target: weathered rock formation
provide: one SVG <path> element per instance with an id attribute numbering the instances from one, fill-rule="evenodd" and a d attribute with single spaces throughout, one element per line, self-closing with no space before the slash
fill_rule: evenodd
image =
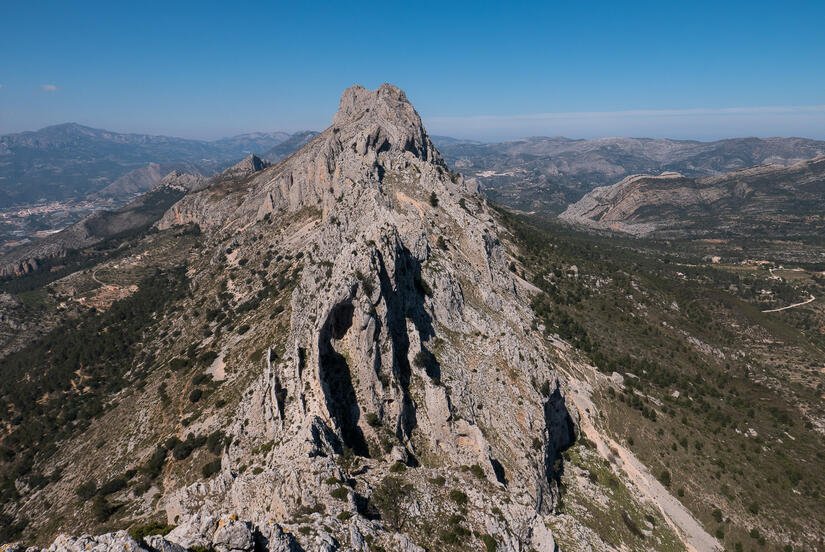
<path id="1" fill-rule="evenodd" d="M 234 512 L 262 527 L 276 514 L 285 515 L 303 503 L 318 500 L 310 472 L 340 475 L 333 459 L 346 449 L 375 460 L 480 466 L 486 478 L 513 499 L 512 514 L 528 528 L 537 515 L 550 513 L 556 503 L 555 471 L 561 450 L 572 442 L 573 425 L 562 398 L 560 383 L 540 339 L 530 330 L 529 286 L 507 269 L 509 258 L 493 216 L 480 196 L 447 168 L 402 91 L 388 84 L 372 91 L 356 86 L 345 91 L 331 127 L 286 161 L 232 183 L 217 182 L 180 200 L 159 223 L 160 228 L 194 222 L 218 240 L 252 231 L 268 219 L 312 209 L 320 214 L 296 248 L 305 256 L 304 269 L 292 298 L 292 321 L 283 359 L 270 364 L 241 407 L 219 478 L 182 490 L 169 500 L 170 516 L 193 514 L 204 507 L 211 512 Z M 235 468 L 253 444 L 271 440 L 277 443 L 267 457 L 268 470 L 256 475 L 238 473 Z M 290 237 L 264 234 L 263 238 L 283 246 Z M 550 396 L 541 395 L 536 382 L 545 383 Z"/>

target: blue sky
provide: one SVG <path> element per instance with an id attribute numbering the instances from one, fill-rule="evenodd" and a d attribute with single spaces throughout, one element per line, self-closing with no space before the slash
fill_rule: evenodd
<path id="1" fill-rule="evenodd" d="M 342 90 L 355 82 L 372 88 L 387 80 L 405 89 L 432 133 L 491 140 L 533 135 L 562 135 L 587 138 L 622 135 L 709 139 L 745 135 L 796 135 L 825 139 L 825 1 L 801 1 L 515 2 L 149 2 L 51 2 L 2 0 L 0 8 L 0 134 L 71 121 L 118 131 L 156 133 L 208 139 L 250 131 L 320 129 L 328 126 Z"/>

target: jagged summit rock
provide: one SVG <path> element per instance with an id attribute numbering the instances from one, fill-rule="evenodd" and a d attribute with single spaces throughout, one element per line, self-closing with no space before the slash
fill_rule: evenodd
<path id="1" fill-rule="evenodd" d="M 361 86 L 352 86 L 343 92 L 339 108 L 333 118 L 332 133 L 347 132 L 351 135 L 358 135 L 357 153 L 364 155 L 369 149 L 398 148 L 411 152 L 423 160 L 444 164 L 443 160 L 428 137 L 418 114 L 402 90 L 390 84 L 384 84 L 376 90 L 368 90 Z M 342 139 L 349 137 L 345 135 Z"/>
<path id="2" fill-rule="evenodd" d="M 199 194 L 191 194 L 178 203 L 158 224 L 161 229 L 188 222 L 198 223 L 202 228 L 223 225 L 225 221 L 242 226 L 278 210 L 296 211 L 308 207 L 326 209 L 329 204 L 335 202 L 351 183 L 366 180 L 379 182 L 385 173 L 405 169 L 414 161 L 421 161 L 444 174 L 448 173 L 445 162 L 429 138 L 418 114 L 401 89 L 386 84 L 373 92 L 357 85 L 348 89 L 342 95 L 339 111 L 334 116 L 333 125 L 318 135 L 299 151 L 277 164 L 259 171 L 241 184 L 226 185 L 227 177 L 234 177 L 234 168 L 214 179 L 208 189 Z M 422 178 L 416 181 L 425 187 L 430 180 Z M 246 159 L 241 165 L 248 166 Z"/>

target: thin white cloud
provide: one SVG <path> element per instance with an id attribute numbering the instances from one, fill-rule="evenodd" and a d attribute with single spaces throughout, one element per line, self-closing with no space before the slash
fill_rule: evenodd
<path id="1" fill-rule="evenodd" d="M 4 86 L 1 82 L 0 85 L 0 89 L 4 88 Z"/>
<path id="2" fill-rule="evenodd" d="M 424 121 L 434 134 L 454 134 L 469 137 L 477 136 L 482 139 L 513 138 L 535 135 L 543 135 L 591 138 L 609 136 L 639 136 L 712 139 L 723 137 L 758 135 L 764 136 L 787 135 L 799 135 L 822 138 L 825 119 L 825 105 L 808 106 L 774 106 L 649 110 L 635 110 L 592 112 L 564 112 L 506 115 L 502 116 L 489 115 L 462 117 L 440 117 L 428 118 Z"/>
<path id="3" fill-rule="evenodd" d="M 59 89 L 56 85 L 50 84 L 44 84 L 40 86 L 43 91 L 51 92 L 55 92 L 59 90 Z"/>

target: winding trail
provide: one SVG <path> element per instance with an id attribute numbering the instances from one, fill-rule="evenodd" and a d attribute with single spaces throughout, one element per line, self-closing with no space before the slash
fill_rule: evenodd
<path id="1" fill-rule="evenodd" d="M 580 427 L 582 434 L 595 443 L 600 454 L 609 459 L 613 456 L 612 462 L 617 468 L 621 468 L 641 494 L 657 506 L 666 521 L 690 552 L 715 552 L 723 549 L 718 540 L 708 533 L 685 506 L 677 499 L 654 477 L 643 463 L 629 450 L 598 429 L 591 416 L 597 411 L 590 397 L 593 388 L 587 383 L 569 374 L 568 381 L 571 392 L 565 397 L 574 404 L 580 414 Z"/>
<path id="2" fill-rule="evenodd" d="M 764 310 L 761 312 L 766 313 L 777 312 L 797 307 L 805 305 L 810 303 L 816 300 L 816 297 L 812 294 L 810 294 L 810 298 L 808 300 L 801 302 L 792 304 L 784 307 L 773 309 Z"/>

